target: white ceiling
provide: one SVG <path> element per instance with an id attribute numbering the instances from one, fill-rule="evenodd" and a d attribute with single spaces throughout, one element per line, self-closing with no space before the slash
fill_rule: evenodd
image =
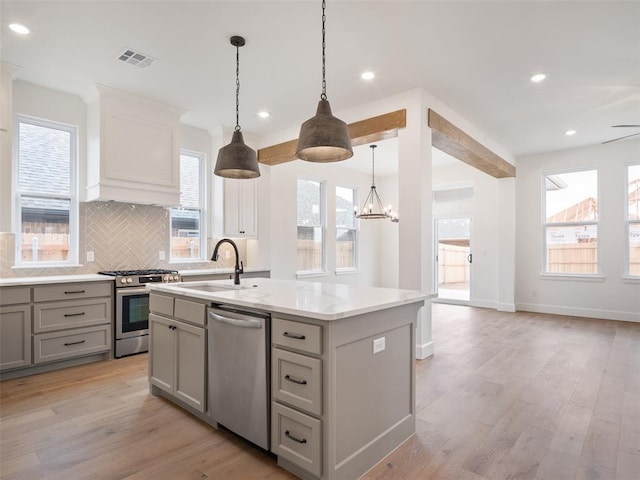
<path id="1" fill-rule="evenodd" d="M 596 1 L 359 1 L 329 0 L 327 7 L 327 93 L 334 112 L 422 86 L 517 156 L 599 143 L 640 129 L 612 129 L 612 124 L 640 124 L 640 2 Z M 240 50 L 240 122 L 244 131 L 259 135 L 297 125 L 314 114 L 321 87 L 320 0 L 280 1 L 55 1 L 1 1 L 2 61 L 22 67 L 18 79 L 81 95 L 95 82 L 155 99 L 187 110 L 182 122 L 206 129 L 235 123 L 235 48 L 228 43 L 231 35 L 245 36 L 248 44 Z M 158 60 L 143 70 L 116 60 L 123 48 L 134 48 Z M 20 22 L 31 28 L 31 34 L 21 38 L 7 29 L 10 22 Z M 546 72 L 549 78 L 538 85 L 528 80 L 536 72 Z M 358 77 L 363 70 L 374 70 L 376 79 L 368 83 Z M 370 168 L 370 150 L 364 147 L 359 155 Z M 273 115 L 265 121 L 257 116 L 259 110 L 268 110 Z M 572 138 L 563 134 L 568 128 L 578 131 Z M 378 149 L 376 159 L 384 157 L 383 149 Z"/>

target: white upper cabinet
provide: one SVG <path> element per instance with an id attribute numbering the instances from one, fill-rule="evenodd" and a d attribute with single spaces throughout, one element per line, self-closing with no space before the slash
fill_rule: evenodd
<path id="1" fill-rule="evenodd" d="M 224 235 L 231 237 L 257 237 L 257 179 L 224 179 Z"/>
<path id="2" fill-rule="evenodd" d="M 87 168 L 86 201 L 105 200 L 176 207 L 180 201 L 179 152 L 180 117 L 185 111 L 173 107 L 97 84 L 85 94 L 84 99 L 87 104 Z"/>

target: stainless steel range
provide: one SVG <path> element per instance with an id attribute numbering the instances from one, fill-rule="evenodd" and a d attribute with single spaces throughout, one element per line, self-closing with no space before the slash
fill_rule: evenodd
<path id="1" fill-rule="evenodd" d="M 140 270 L 103 271 L 98 273 L 115 277 L 115 357 L 119 358 L 125 356 L 148 351 L 148 339 L 149 292 L 146 285 L 150 283 L 171 283 L 180 282 L 181 278 L 178 272 L 174 270 L 154 269 Z"/>

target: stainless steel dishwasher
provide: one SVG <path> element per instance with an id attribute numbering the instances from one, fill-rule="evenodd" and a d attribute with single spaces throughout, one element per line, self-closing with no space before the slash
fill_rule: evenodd
<path id="1" fill-rule="evenodd" d="M 266 450 L 270 448 L 270 317 L 268 313 L 243 310 L 234 306 L 214 304 L 208 311 L 208 359 L 210 412 L 214 420 L 219 424 Z"/>

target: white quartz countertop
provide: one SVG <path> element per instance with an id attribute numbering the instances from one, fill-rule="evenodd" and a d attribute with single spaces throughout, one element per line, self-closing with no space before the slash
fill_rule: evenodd
<path id="1" fill-rule="evenodd" d="M 17 277 L 0 279 L 0 286 L 14 286 L 35 285 L 61 283 L 66 283 L 102 281 L 113 281 L 114 277 L 97 274 L 79 274 L 75 275 L 38 276 L 30 277 Z"/>
<path id="2" fill-rule="evenodd" d="M 188 270 L 178 269 L 181 276 L 202 275 L 230 274 L 234 274 L 234 268 L 212 268 L 208 269 L 200 269 Z M 270 270 L 263 268 L 258 268 L 244 267 L 244 273 L 263 272 L 267 272 Z"/>
<path id="3" fill-rule="evenodd" d="M 360 287 L 347 285 L 300 281 L 259 278 L 242 279 L 240 289 L 229 280 L 221 280 L 201 282 L 189 282 L 174 284 L 149 284 L 151 292 L 162 292 L 192 297 L 227 304 L 330 321 L 426 300 L 436 294 L 417 291 L 374 287 Z M 208 291 L 204 289 L 220 287 L 220 291 Z"/>

